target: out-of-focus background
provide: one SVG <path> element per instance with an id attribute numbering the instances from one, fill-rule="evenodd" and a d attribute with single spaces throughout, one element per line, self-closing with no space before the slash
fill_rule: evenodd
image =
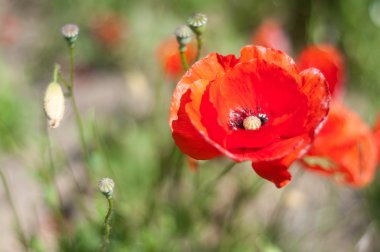
<path id="1" fill-rule="evenodd" d="M 347 251 L 370 252 L 380 251 L 380 177 L 365 189 L 355 189 L 336 183 L 330 179 L 301 169 L 295 164 L 291 170 L 295 177 L 290 185 L 280 190 L 260 178 L 253 172 L 249 163 L 238 164 L 233 171 L 218 180 L 214 180 L 229 161 L 225 158 L 201 162 L 197 171 L 190 169 L 194 164 L 187 162 L 165 169 L 173 142 L 167 122 L 170 99 L 177 79 L 169 77 L 163 72 L 162 43 L 172 37 L 174 29 L 195 12 L 205 13 L 208 17 L 204 51 L 238 55 L 241 47 L 252 43 L 252 36 L 261 23 L 268 18 L 274 18 L 283 25 L 284 32 L 289 36 L 292 56 L 296 58 L 303 47 L 313 43 L 332 43 L 343 53 L 347 66 L 345 102 L 367 122 L 373 125 L 380 105 L 380 0 L 288 0 L 284 1 L 202 0 L 132 1 L 110 0 L 65 0 L 0 0 L 0 168 L 5 175 L 1 185 L 7 184 L 9 191 L 0 185 L 0 251 L 26 251 L 19 237 L 25 235 L 29 251 L 98 251 L 102 243 L 103 219 L 107 209 L 106 200 L 97 190 L 97 181 L 103 177 L 112 177 L 116 184 L 114 195 L 115 209 L 111 222 L 112 227 L 110 251 L 263 251 L 268 252 L 291 251 Z M 91 149 L 88 168 L 84 165 L 73 110 L 68 102 L 65 116 L 59 128 L 47 131 L 42 106 L 44 91 L 51 80 L 55 62 L 60 64 L 64 75 L 68 77 L 69 63 L 69 50 L 59 30 L 65 23 L 75 23 L 81 28 L 75 51 L 76 72 L 75 83 L 75 94 L 84 123 L 86 139 Z M 52 170 L 50 156 L 55 164 Z"/>

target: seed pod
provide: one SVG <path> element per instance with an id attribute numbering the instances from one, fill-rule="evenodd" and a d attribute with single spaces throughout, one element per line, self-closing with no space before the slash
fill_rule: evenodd
<path id="1" fill-rule="evenodd" d="M 109 178 L 104 178 L 100 180 L 98 184 L 98 189 L 99 187 L 100 192 L 108 198 L 111 198 L 112 196 L 113 191 L 115 184 L 113 180 Z"/>
<path id="2" fill-rule="evenodd" d="M 184 25 L 181 25 L 176 28 L 175 33 L 176 38 L 181 48 L 185 49 L 187 44 L 190 43 L 192 35 L 192 31 L 191 30 L 188 26 Z"/>
<path id="3" fill-rule="evenodd" d="M 66 39 L 70 46 L 74 46 L 74 44 L 78 37 L 79 33 L 79 28 L 77 25 L 73 24 L 66 24 L 61 28 L 61 32 L 65 39 Z"/>
<path id="4" fill-rule="evenodd" d="M 189 26 L 197 36 L 201 36 L 203 33 L 206 27 L 207 21 L 208 19 L 206 15 L 201 13 L 196 13 L 194 14 L 188 18 L 188 22 L 187 22 Z"/>
<path id="5" fill-rule="evenodd" d="M 64 102 L 64 95 L 61 86 L 56 82 L 51 82 L 48 86 L 45 93 L 44 102 L 44 107 L 45 113 L 48 119 L 48 124 L 50 128 L 57 128 L 63 118 L 65 105 Z"/>

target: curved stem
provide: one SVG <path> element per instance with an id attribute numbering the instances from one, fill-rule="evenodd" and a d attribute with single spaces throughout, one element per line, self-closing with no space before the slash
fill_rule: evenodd
<path id="1" fill-rule="evenodd" d="M 207 192 L 215 186 L 219 181 L 219 180 L 232 170 L 232 169 L 236 164 L 236 162 L 231 162 L 224 168 L 220 174 L 219 174 L 213 179 L 204 186 L 201 193 L 205 193 Z M 200 195 L 202 194 L 198 194 L 196 195 Z"/>
<path id="2" fill-rule="evenodd" d="M 110 243 L 109 238 L 111 228 L 110 223 L 109 225 L 111 215 L 113 210 L 113 202 L 112 197 L 108 197 L 110 198 L 107 198 L 108 202 L 108 211 L 105 217 L 104 222 L 104 229 L 105 227 L 104 233 L 102 249 L 101 251 L 104 252 L 106 252 L 109 244 Z"/>
<path id="3" fill-rule="evenodd" d="M 53 76 L 53 82 L 57 82 L 58 77 L 59 73 L 59 68 L 60 68 L 58 64 L 56 64 L 54 69 Z"/>
<path id="4" fill-rule="evenodd" d="M 67 90 L 71 89 L 70 88 L 70 85 L 68 81 L 64 78 L 60 72 L 58 72 L 58 77 L 62 82 Z"/>

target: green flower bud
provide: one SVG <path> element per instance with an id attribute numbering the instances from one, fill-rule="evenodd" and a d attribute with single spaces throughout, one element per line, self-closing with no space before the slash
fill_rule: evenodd
<path id="1" fill-rule="evenodd" d="M 206 27 L 207 21 L 208 20 L 206 15 L 201 13 L 196 13 L 194 14 L 188 18 L 188 22 L 187 20 L 189 26 L 197 36 L 201 36 L 203 33 Z"/>
<path id="2" fill-rule="evenodd" d="M 61 32 L 64 38 L 66 39 L 70 46 L 73 46 L 78 37 L 79 33 L 79 28 L 77 25 L 73 24 L 66 24 L 61 28 Z"/>
<path id="3" fill-rule="evenodd" d="M 48 86 L 45 93 L 44 102 L 44 110 L 46 115 L 48 119 L 48 124 L 50 128 L 57 128 L 60 124 L 61 120 L 63 119 L 65 107 L 65 103 L 64 105 L 65 100 L 63 92 L 61 86 L 56 82 L 51 82 Z"/>
<path id="4" fill-rule="evenodd" d="M 104 178 L 99 181 L 98 185 L 100 192 L 102 192 L 104 196 L 108 198 L 108 199 L 113 197 L 112 196 L 113 190 L 115 185 L 113 180 L 109 178 Z"/>
<path id="5" fill-rule="evenodd" d="M 181 25 L 177 27 L 175 31 L 176 38 L 178 42 L 181 47 L 185 47 L 188 43 L 190 43 L 192 35 L 192 31 L 191 30 L 188 26 L 184 25 Z"/>

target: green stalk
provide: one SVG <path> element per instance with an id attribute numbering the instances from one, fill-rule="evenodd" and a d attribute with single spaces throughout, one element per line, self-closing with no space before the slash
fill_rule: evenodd
<path id="1" fill-rule="evenodd" d="M 52 143 L 48 128 L 46 127 L 44 128 L 46 129 L 47 145 L 48 150 L 49 166 L 48 177 L 52 186 L 54 186 L 56 194 L 57 194 L 59 206 L 59 209 L 54 209 L 57 217 L 62 228 L 66 228 L 64 226 L 64 217 L 62 212 L 63 206 L 63 201 L 59 191 L 59 188 L 56 179 L 56 166 L 54 160 Z"/>
<path id="2" fill-rule="evenodd" d="M 184 70 L 186 71 L 190 68 L 189 67 L 187 60 L 185 56 L 185 52 L 186 48 L 185 50 L 181 49 L 181 46 L 180 48 L 180 56 L 182 65 Z"/>
<path id="3" fill-rule="evenodd" d="M 196 36 L 197 44 L 197 53 L 196 60 L 197 62 L 200 58 L 202 52 L 203 44 L 203 40 L 202 36 L 197 34 Z"/>
<path id="4" fill-rule="evenodd" d="M 105 228 L 104 232 L 103 243 L 101 251 L 104 252 L 106 252 L 109 244 L 110 242 L 109 238 L 110 234 L 111 227 L 109 223 L 110 222 L 110 218 L 113 210 L 113 202 L 112 197 L 108 197 L 107 199 L 108 203 L 108 211 L 105 217 L 104 222 L 104 228 Z"/>
<path id="5" fill-rule="evenodd" d="M 68 87 L 68 93 L 74 113 L 75 114 L 76 122 L 80 137 L 82 151 L 84 155 L 86 162 L 88 162 L 88 155 L 89 157 L 88 151 L 88 147 L 85 138 L 84 134 L 84 130 L 82 120 L 79 112 L 74 93 L 73 88 L 74 90 L 74 50 L 75 46 L 70 46 L 70 81 Z"/>
<path id="6" fill-rule="evenodd" d="M 218 174 L 215 178 L 210 181 L 204 186 L 200 189 L 200 193 L 197 193 L 195 199 L 196 199 L 201 196 L 208 192 L 213 188 L 216 186 L 216 185 L 220 180 L 222 178 L 228 173 L 229 173 L 236 164 L 236 162 L 231 162 L 223 169 L 221 173 Z"/>

